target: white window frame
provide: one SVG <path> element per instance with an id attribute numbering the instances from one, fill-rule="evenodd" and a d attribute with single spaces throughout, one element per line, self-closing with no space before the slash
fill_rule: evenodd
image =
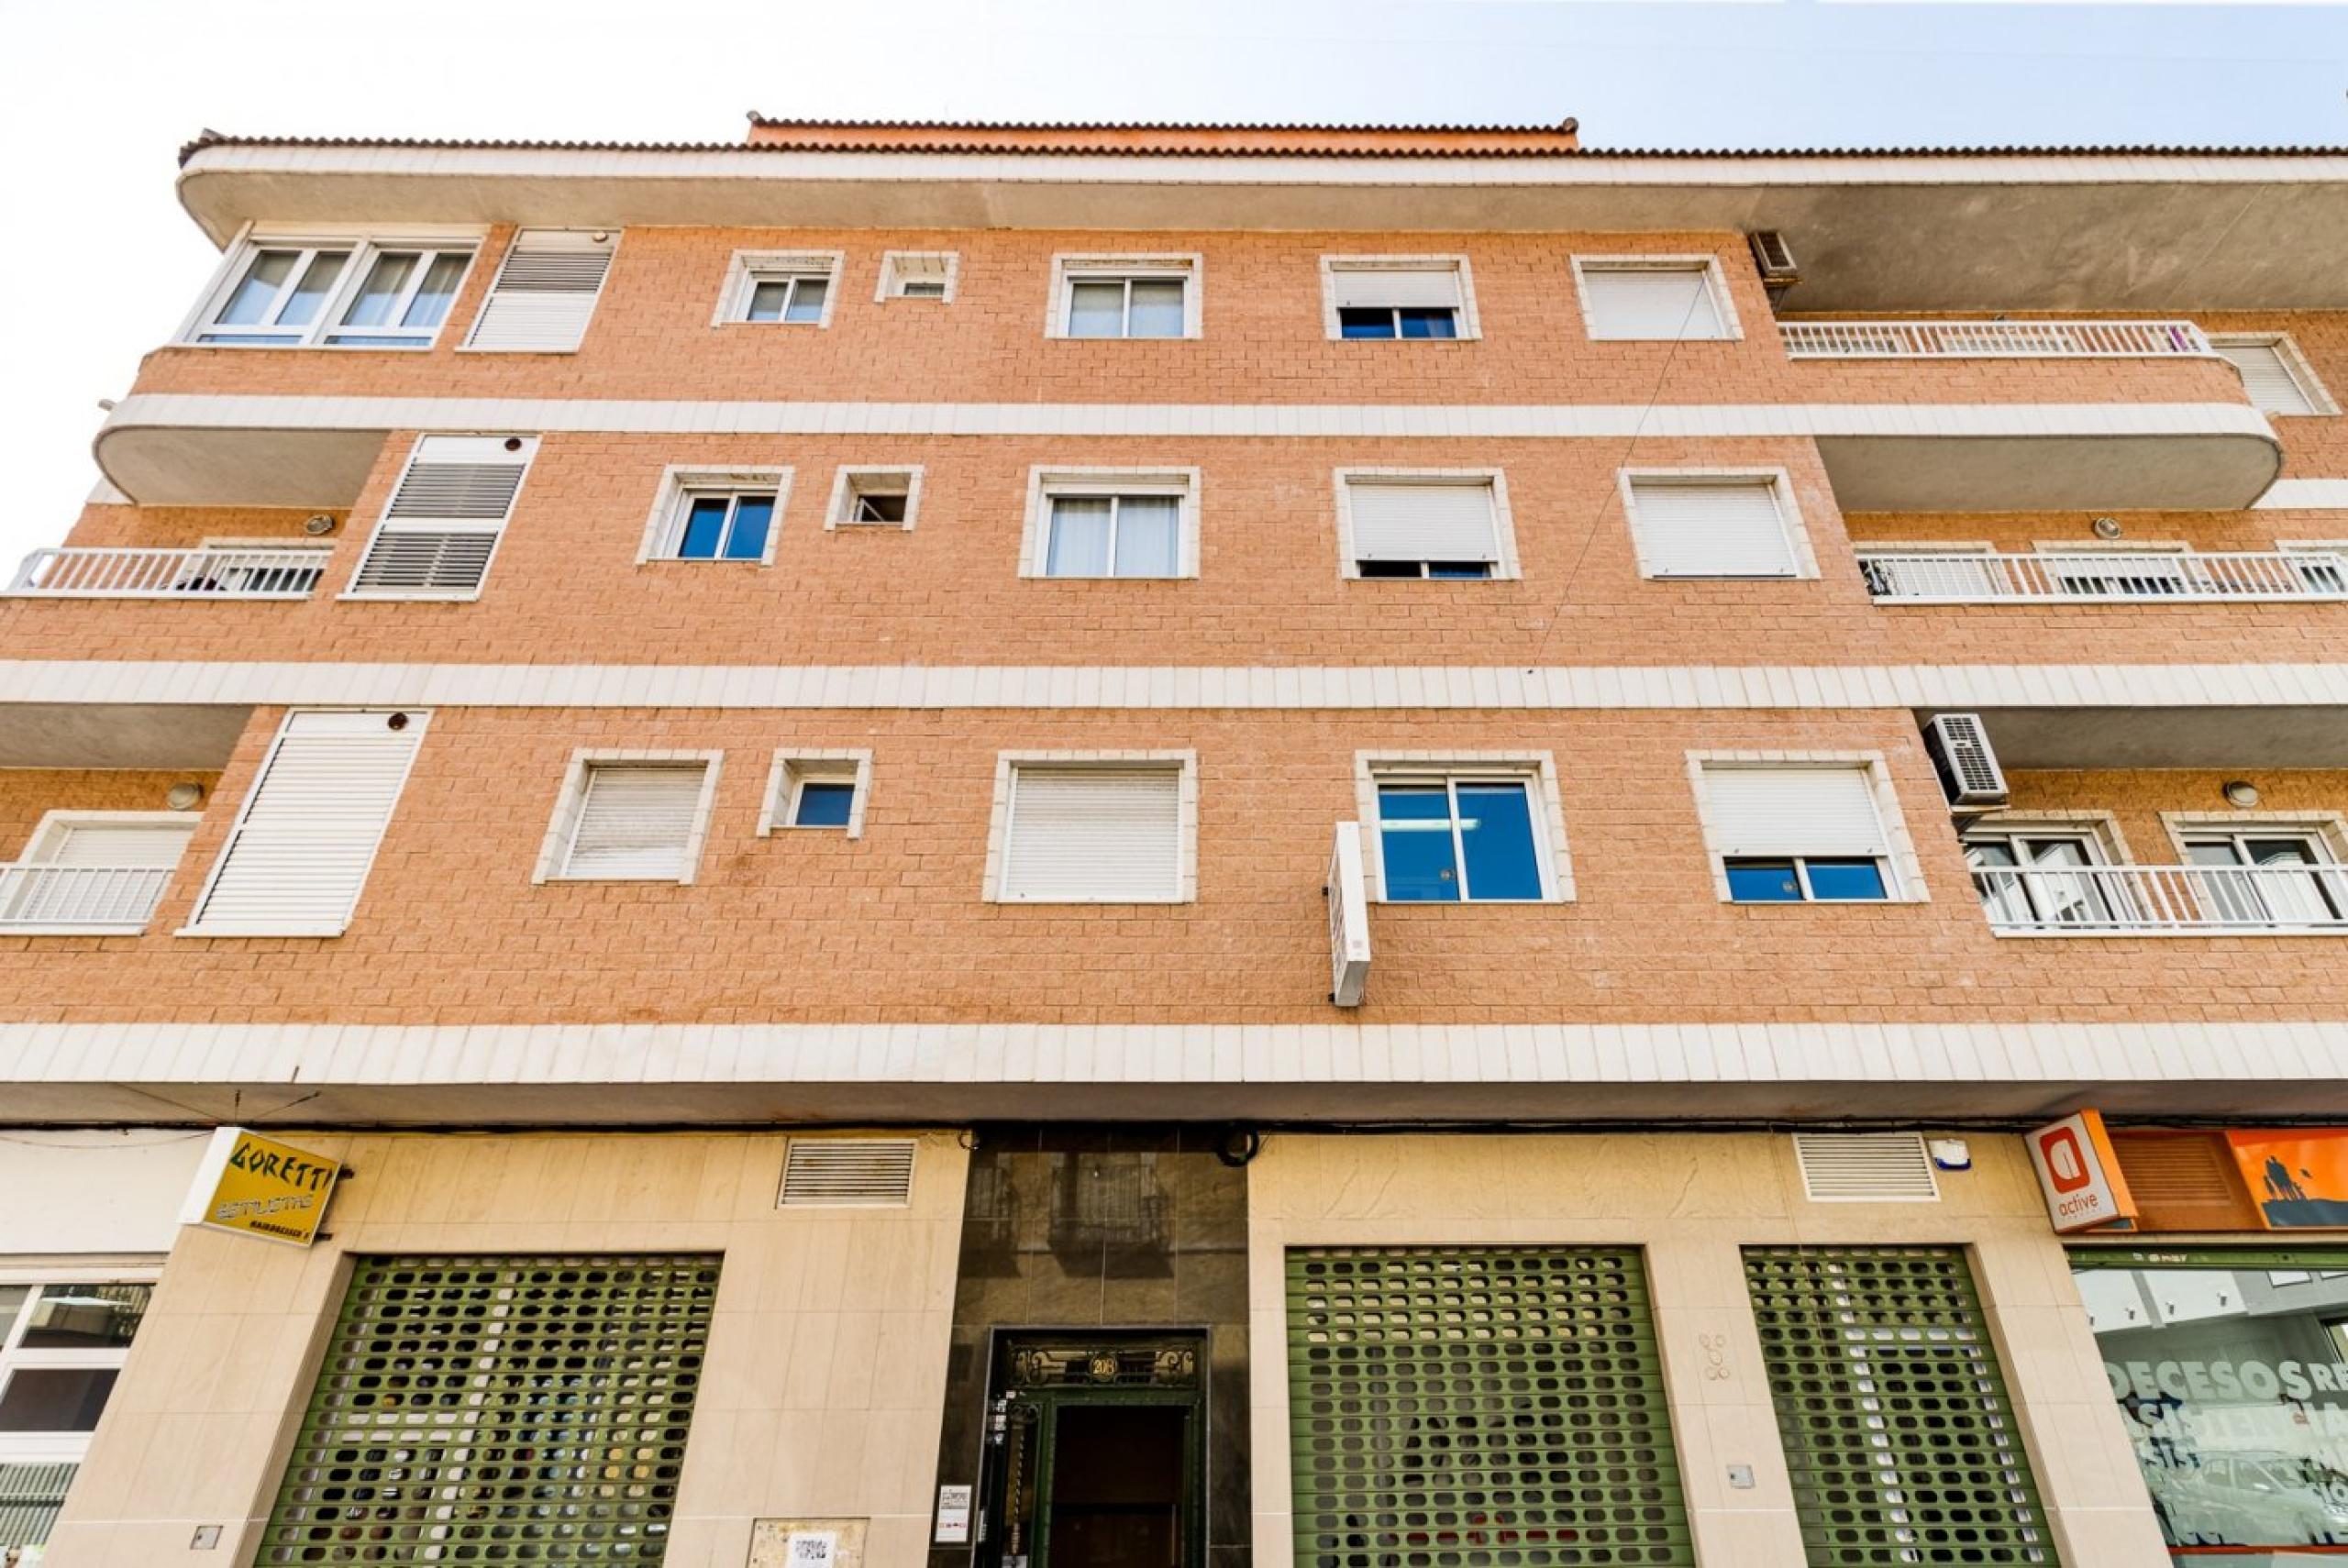
<path id="1" fill-rule="evenodd" d="M 910 531 L 915 526 L 919 511 L 925 471 L 923 464 L 843 465 L 836 468 L 835 480 L 825 509 L 824 526 L 825 531 Z M 861 481 L 868 480 L 903 480 L 906 500 L 904 519 L 899 523 L 854 519 L 850 514 L 861 494 Z"/>
<path id="2" fill-rule="evenodd" d="M 1067 583 L 1131 583 L 1196 580 L 1200 575 L 1202 470 L 1195 467 L 1077 468 L 1036 464 L 1029 471 L 1018 574 L 1020 578 Z M 1056 499 L 1124 495 L 1170 496 L 1178 499 L 1178 564 L 1171 578 L 1115 577 L 1054 577 L 1047 572 L 1051 504 Z"/>
<path id="3" fill-rule="evenodd" d="M 1198 767 L 1195 750 L 1012 751 L 998 754 L 981 894 L 985 902 L 1025 905 L 1109 904 L 1188 904 L 1197 900 Z M 1127 771 L 1156 767 L 1178 773 L 1178 891 L 1171 897 L 1071 898 L 1009 895 L 1003 889 L 1012 824 L 1013 780 L 1017 769 L 1030 766 L 1046 768 L 1097 767 L 1108 771 Z"/>
<path id="4" fill-rule="evenodd" d="M 1703 750 L 1686 753 L 1687 767 L 1704 849 L 1710 862 L 1718 902 L 1734 904 L 1725 864 L 1726 856 L 1714 825 L 1705 778 L 1708 769 L 1775 768 L 1811 771 L 1832 768 L 1863 770 L 1866 776 L 1887 848 L 1881 861 L 1888 897 L 1880 900 L 1826 900 L 1808 899 L 1786 905 L 1736 904 L 1740 908 L 1857 907 L 1931 901 L 1922 866 L 1904 818 L 1884 753 L 1871 751 Z M 1804 859 L 1798 852 L 1788 858 Z"/>
<path id="5" fill-rule="evenodd" d="M 532 878 L 533 884 L 626 882 L 690 886 L 695 882 L 705 845 L 724 756 L 723 750 L 581 748 L 572 752 Z M 703 764 L 702 786 L 683 854 L 682 874 L 674 878 L 656 876 L 573 876 L 568 869 L 569 857 L 582 812 L 591 772 L 598 767 L 684 765 Z"/>
<path id="6" fill-rule="evenodd" d="M 1203 259 L 1202 253 L 1139 255 L 1057 254 L 1053 257 L 1046 337 L 1091 343 L 1125 342 L 1165 342 L 1199 339 L 1202 333 Z M 1172 279 L 1184 282 L 1184 328 L 1179 338 L 1120 337 L 1073 338 L 1068 329 L 1075 282 L 1160 281 Z"/>
<path id="7" fill-rule="evenodd" d="M 732 566 L 772 566 L 794 470 L 788 466 L 726 469 L 672 464 L 664 468 L 636 559 L 637 565 Z M 686 559 L 674 554 L 692 503 L 696 497 L 722 493 L 737 494 L 770 490 L 775 493 L 774 512 L 761 556 L 754 561 L 748 558 Z"/>
<path id="8" fill-rule="evenodd" d="M 1956 831 L 1961 850 L 1975 834 L 1996 838 L 2076 837 L 2088 840 L 2092 848 L 2091 860 L 2097 864 L 2123 865 L 2135 863 L 2122 824 L 2114 812 L 2101 809 L 2029 809 L 1989 812 L 1963 823 Z"/>
<path id="9" fill-rule="evenodd" d="M 1479 579 L 1419 579 L 1414 580 L 1464 586 L 1506 580 L 1519 580 L 1522 577 L 1505 474 L 1500 468 L 1461 468 L 1342 467 L 1333 469 L 1341 580 L 1353 581 L 1407 582 L 1412 579 L 1366 579 L 1360 574 L 1355 550 L 1350 487 L 1353 481 L 1404 480 L 1434 483 L 1486 484 L 1490 491 L 1498 557 L 1489 576 Z"/>
<path id="10" fill-rule="evenodd" d="M 0 1286 L 29 1286 L 26 1300 L 10 1319 L 0 1321 L 0 1393 L 17 1371 L 43 1369 L 120 1369 L 126 1365 L 130 1347 L 99 1350 L 24 1349 L 19 1342 L 29 1325 L 30 1311 L 43 1286 L 56 1284 L 155 1286 L 160 1280 L 162 1261 L 126 1263 L 117 1258 L 98 1257 L 84 1266 L 70 1256 L 42 1259 L 39 1264 L 0 1263 Z M 78 1463 L 85 1459 L 95 1432 L 0 1433 L 0 1463 Z M 107 1400 L 108 1405 L 122 1391 L 119 1377 Z"/>
<path id="11" fill-rule="evenodd" d="M 735 250 L 732 255 L 712 325 L 775 328 L 790 327 L 821 330 L 830 326 L 841 291 L 844 253 L 837 251 Z M 747 315 L 759 283 L 802 278 L 821 278 L 826 285 L 820 318 L 813 323 L 790 321 L 751 322 Z"/>
<path id="12" fill-rule="evenodd" d="M 2317 845 L 2332 865 L 2348 867 L 2348 812 L 2321 809 L 2161 812 L 2161 822 L 2169 840 L 2175 864 L 2187 864 L 2187 850 L 2190 839 L 2221 835 L 2272 837 L 2301 836 Z"/>
<path id="13" fill-rule="evenodd" d="M 248 223 L 227 248 L 210 283 L 173 338 L 174 345 L 212 349 L 323 349 L 342 352 L 416 353 L 432 349 L 453 321 L 490 235 L 487 227 L 312 226 L 275 227 Z M 471 253 L 452 292 L 449 310 L 440 323 L 409 345 L 342 344 L 327 341 L 380 252 L 403 249 L 452 249 L 468 247 Z M 302 250 L 278 299 L 299 283 L 312 251 L 348 248 L 351 253 L 311 326 L 287 332 L 281 341 L 260 343 L 203 343 L 258 252 L 269 249 Z M 409 282 L 404 298 L 411 300 L 430 267 L 426 262 Z M 401 329 L 350 328 L 354 335 L 401 336 Z M 266 328 L 217 327 L 218 332 L 264 336 Z"/>
<path id="14" fill-rule="evenodd" d="M 952 251 L 889 250 L 882 254 L 874 299 L 876 303 L 885 304 L 893 300 L 916 300 L 927 303 L 952 304 L 957 297 L 958 287 L 959 252 Z M 909 294 L 903 292 L 903 285 L 909 281 L 901 271 L 901 263 L 911 260 L 944 261 L 943 293 L 935 295 Z"/>
<path id="15" fill-rule="evenodd" d="M 1555 756 L 1547 751 L 1423 751 L 1381 749 L 1356 751 L 1355 770 L 1357 817 L 1368 844 L 1364 857 L 1371 902 L 1388 903 L 1378 790 L 1385 784 L 1509 782 L 1525 784 L 1530 790 L 1536 860 L 1543 890 L 1538 898 L 1527 900 L 1461 899 L 1460 906 L 1496 906 L 1572 902 L 1577 897 Z"/>
<path id="16" fill-rule="evenodd" d="M 159 828 L 186 828 L 192 835 L 202 821 L 203 812 L 50 809 L 37 821 L 17 859 L 17 864 L 49 864 L 41 857 L 66 831 L 76 826 L 142 826 Z"/>
<path id="17" fill-rule="evenodd" d="M 1800 508 L 1790 472 L 1784 466 L 1756 465 L 1751 466 L 1617 469 L 1619 497 L 1643 580 L 1670 582 L 1751 582 L 1817 580 L 1822 576 L 1805 517 Z M 1660 573 L 1645 532 L 1640 525 L 1635 487 L 1639 484 L 1682 484 L 1693 487 L 1766 482 L 1786 538 L 1790 569 L 1785 572 L 1755 575 Z"/>
<path id="18" fill-rule="evenodd" d="M 775 751 L 766 786 L 758 832 L 760 837 L 794 833 L 843 833 L 850 840 L 861 838 L 871 780 L 872 751 L 865 748 L 787 748 Z M 810 781 L 827 783 L 850 782 L 854 788 L 849 819 L 844 829 L 796 823 L 792 821 L 803 789 Z"/>
<path id="19" fill-rule="evenodd" d="M 1469 259 L 1466 255 L 1323 255 L 1320 259 L 1324 328 L 1326 340 L 1349 342 L 1405 341 L 1415 343 L 1478 340 L 1482 337 Z M 1343 337 L 1337 300 L 1336 276 L 1339 272 L 1430 271 L 1449 271 L 1456 274 L 1459 297 L 1455 334 L 1452 339 L 1347 339 Z"/>
<path id="20" fill-rule="evenodd" d="M 1643 342 L 1678 344 L 1741 341 L 1745 335 L 1718 254 L 1709 252 L 1573 255 L 1569 262 L 1586 335 L 1593 342 Z M 1702 270 L 1707 287 L 1724 329 L 1720 337 L 1676 338 L 1626 337 L 1602 333 L 1586 279 L 1589 271 L 1693 271 Z"/>
<path id="21" fill-rule="evenodd" d="M 2328 539 L 2281 539 L 2275 542 L 2276 552 L 2286 555 L 2330 555 L 2340 558 L 2342 564 L 2339 571 L 2344 587 L 2348 587 L 2348 538 Z"/>
<path id="22" fill-rule="evenodd" d="M 2305 414 L 2275 410 L 2270 416 L 2291 417 L 2339 416 L 2342 409 L 2292 335 L 2287 332 L 2212 332 L 2206 335 L 2213 349 L 2221 347 L 2263 347 L 2274 348 L 2284 369 L 2310 405 L 2310 412 Z"/>

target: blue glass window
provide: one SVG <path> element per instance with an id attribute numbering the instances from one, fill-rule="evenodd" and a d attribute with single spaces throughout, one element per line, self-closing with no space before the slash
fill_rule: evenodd
<path id="1" fill-rule="evenodd" d="M 1778 859 L 1731 858 L 1723 863 L 1733 901 L 1744 903 L 1812 901 L 1883 901 L 1890 896 L 1880 863 L 1873 858 L 1800 858 Z"/>
<path id="2" fill-rule="evenodd" d="M 1408 339 L 1454 339 L 1456 335 L 1456 313 L 1448 307 L 1406 307 L 1398 310 L 1401 337 Z"/>
<path id="3" fill-rule="evenodd" d="M 1382 784 L 1379 790 L 1380 842 L 1386 899 L 1396 901 L 1436 901 L 1537 900 L 1543 897 L 1543 882 L 1534 834 L 1530 786 L 1520 780 L 1447 781 Z"/>
<path id="4" fill-rule="evenodd" d="M 1812 899 L 1822 900 L 1883 900 L 1888 896 L 1879 863 L 1870 858 L 1838 860 L 1811 859 L 1804 861 Z"/>
<path id="5" fill-rule="evenodd" d="M 1454 339 L 1457 337 L 1456 312 L 1450 307 L 1343 306 L 1338 309 L 1340 337 L 1349 339 Z"/>
<path id="6" fill-rule="evenodd" d="M 846 781 L 809 781 L 800 787 L 791 824 L 799 827 L 846 827 L 849 824 L 856 790 L 854 783 Z"/>
<path id="7" fill-rule="evenodd" d="M 697 494 L 689 497 L 675 547 L 675 559 L 762 560 L 772 522 L 775 496 L 758 492 L 752 494 Z"/>
<path id="8" fill-rule="evenodd" d="M 1803 901 L 1798 869 L 1791 860 L 1730 859 L 1725 864 L 1732 901 L 1745 903 Z"/>
<path id="9" fill-rule="evenodd" d="M 1349 339 L 1390 339 L 1398 336 L 1394 311 L 1381 307 L 1349 307 L 1339 308 L 1340 337 Z"/>

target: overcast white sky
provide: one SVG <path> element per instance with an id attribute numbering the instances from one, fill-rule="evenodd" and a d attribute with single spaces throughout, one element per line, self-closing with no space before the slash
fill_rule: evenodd
<path id="1" fill-rule="evenodd" d="M 11 484 L 0 518 L 0 569 L 64 534 L 95 475 L 87 450 L 101 399 L 127 390 L 140 357 L 172 331 L 209 275 L 216 255 L 174 201 L 174 149 L 203 127 L 239 132 L 705 140 L 738 137 L 745 110 L 804 116 L 1547 122 L 1576 115 L 1589 146 L 1754 146 L 2117 142 L 2348 145 L 2348 9 L 2331 5 L 2043 5 L 2010 0 L 1927 5 L 1852 0 L 645 0 L 523 4 L 487 0 L 404 0 L 398 6 L 320 5 L 315 0 L 0 0 L 0 139 L 15 243 L 0 246 L 0 296 L 16 302 L 0 380 L 0 449 Z"/>

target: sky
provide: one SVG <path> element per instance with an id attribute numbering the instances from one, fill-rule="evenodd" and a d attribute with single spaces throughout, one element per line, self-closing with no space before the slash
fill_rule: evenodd
<path id="1" fill-rule="evenodd" d="M 2008 0 L 404 0 L 397 6 L 321 6 L 315 0 L 0 0 L 0 123 L 16 244 L 0 245 L 0 297 L 15 302 L 0 371 L 0 449 L 11 484 L 0 518 L 0 569 L 67 532 L 96 476 L 87 450 L 105 399 L 127 391 L 141 356 L 168 339 L 209 280 L 217 256 L 174 199 L 175 149 L 204 127 L 241 133 L 678 140 L 737 138 L 748 110 L 789 117 L 1549 123 L 1578 116 L 1586 147 L 1760 147 L 2117 143 L 2348 146 L 2348 4 L 2040 4 Z"/>

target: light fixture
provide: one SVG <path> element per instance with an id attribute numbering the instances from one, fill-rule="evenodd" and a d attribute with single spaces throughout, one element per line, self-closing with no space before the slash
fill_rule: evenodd
<path id="1" fill-rule="evenodd" d="M 164 798 L 166 807 L 172 812 L 185 812 L 196 809 L 204 800 L 205 791 L 201 784 L 192 781 L 182 781 L 170 787 Z"/>
<path id="2" fill-rule="evenodd" d="M 320 536 L 333 532 L 337 525 L 337 520 L 329 514 L 316 513 L 306 518 L 302 526 L 305 534 L 311 536 Z"/>
<path id="3" fill-rule="evenodd" d="M 2238 809 L 2246 810 L 2257 807 L 2261 798 L 2257 786 L 2248 780 L 2235 779 L 2223 783 L 2221 791 L 2226 802 Z"/>
<path id="4" fill-rule="evenodd" d="M 2117 540 L 2122 536 L 2123 528 L 2117 519 L 2108 516 L 2098 516 L 2091 521 L 2091 530 L 2097 537 L 2105 540 Z"/>

